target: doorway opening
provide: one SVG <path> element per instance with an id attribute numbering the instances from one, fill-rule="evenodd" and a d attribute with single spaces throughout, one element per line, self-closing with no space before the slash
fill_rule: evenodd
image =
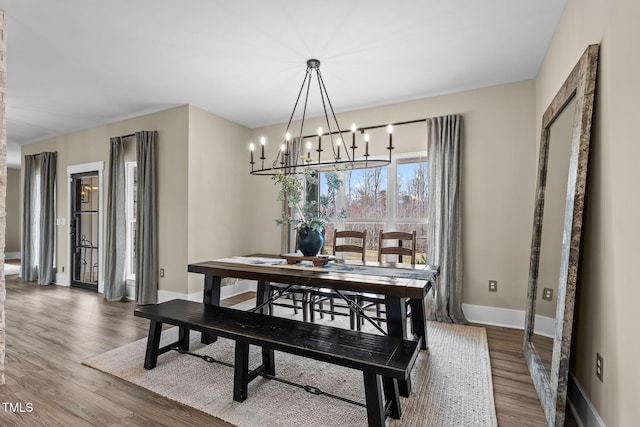
<path id="1" fill-rule="evenodd" d="M 100 202 L 99 176 L 98 171 L 71 174 L 71 208 L 70 226 L 71 242 L 71 275 L 70 286 L 97 291 L 100 267 L 99 248 L 99 234 Z"/>

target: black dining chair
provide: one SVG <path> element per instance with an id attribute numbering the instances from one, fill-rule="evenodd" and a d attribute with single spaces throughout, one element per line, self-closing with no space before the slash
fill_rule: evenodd
<path id="1" fill-rule="evenodd" d="M 321 288 L 311 290 L 310 303 L 310 316 L 313 322 L 315 312 L 319 312 L 320 316 L 327 314 L 331 315 L 331 320 L 335 320 L 335 315 L 348 315 L 350 318 L 350 325 L 351 329 L 359 329 L 359 325 L 356 321 L 357 317 L 353 311 L 345 304 L 335 301 L 340 301 L 334 292 L 329 289 Z M 339 253 L 349 253 L 358 254 L 360 259 L 364 262 L 366 255 L 366 248 L 367 234 L 366 230 L 362 231 L 345 230 L 343 231 L 334 230 L 333 248 L 332 253 L 334 256 Z M 342 292 L 347 298 L 351 298 L 355 303 L 359 295 L 354 292 Z M 329 310 L 325 310 L 323 305 L 327 300 L 329 304 Z"/>
<path id="2" fill-rule="evenodd" d="M 416 231 L 408 232 L 393 231 L 385 232 L 380 229 L 378 244 L 378 262 L 386 262 L 388 256 L 395 256 L 395 261 L 402 263 L 406 260 L 402 257 L 409 257 L 411 265 L 415 264 L 416 258 Z M 383 316 L 384 298 L 378 295 L 366 293 L 368 294 L 360 294 L 357 299 L 357 303 L 365 310 L 375 307 L 376 314 L 374 319 L 380 325 L 385 319 Z M 363 319 L 359 319 L 359 323 L 363 321 Z"/>

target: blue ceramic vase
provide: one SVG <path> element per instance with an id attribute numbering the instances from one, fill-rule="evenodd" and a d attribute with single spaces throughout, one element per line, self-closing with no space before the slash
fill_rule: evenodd
<path id="1" fill-rule="evenodd" d="M 324 243 L 324 238 L 321 232 L 313 229 L 307 226 L 302 226 L 298 231 L 298 248 L 304 256 L 316 256 L 322 247 Z"/>

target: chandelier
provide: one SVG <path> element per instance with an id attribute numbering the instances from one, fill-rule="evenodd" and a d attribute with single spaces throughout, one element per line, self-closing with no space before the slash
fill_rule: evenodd
<path id="1" fill-rule="evenodd" d="M 265 151 L 266 139 L 261 136 L 260 141 L 261 148 L 260 155 L 256 160 L 254 153 L 256 146 L 253 142 L 249 143 L 251 175 L 274 175 L 280 173 L 300 173 L 307 168 L 319 171 L 325 171 L 339 169 L 361 169 L 384 166 L 391 164 L 391 153 L 393 149 L 393 124 L 358 128 L 354 123 L 349 131 L 343 131 L 339 124 L 322 78 L 320 70 L 320 61 L 316 59 L 308 59 L 306 73 L 276 156 L 271 164 L 265 164 Z M 310 90 L 314 71 L 318 85 L 327 129 L 318 128 L 316 135 L 304 135 L 304 127 Z M 378 128 L 387 126 L 389 158 L 370 158 L 368 129 Z M 306 86 L 306 91 L 297 138 L 291 139 L 291 124 Z M 361 132 L 364 146 L 360 148 L 361 156 L 357 156 L 356 134 Z M 352 145 L 347 146 L 348 139 Z"/>

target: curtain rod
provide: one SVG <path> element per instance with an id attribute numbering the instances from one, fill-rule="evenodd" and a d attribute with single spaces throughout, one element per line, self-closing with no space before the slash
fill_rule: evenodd
<path id="1" fill-rule="evenodd" d="M 125 138 L 132 137 L 136 136 L 137 131 L 136 133 L 127 134 L 127 135 L 120 136 L 120 138 Z M 141 131 L 138 132 L 158 132 L 156 131 L 148 131 L 141 130 Z"/>
<path id="2" fill-rule="evenodd" d="M 390 124 L 392 126 L 398 126 L 417 123 L 425 122 L 429 119 L 425 118 L 423 119 L 419 119 L 408 121 L 394 123 L 390 123 L 381 125 L 368 126 L 357 128 L 356 131 L 363 133 L 368 130 L 382 128 L 386 127 Z M 322 136 L 339 134 L 341 132 L 335 131 L 331 132 L 327 132 L 322 134 Z M 316 137 L 319 135 L 317 134 L 302 136 L 302 138 L 309 138 Z M 350 133 L 352 130 L 343 130 L 342 133 Z"/>

